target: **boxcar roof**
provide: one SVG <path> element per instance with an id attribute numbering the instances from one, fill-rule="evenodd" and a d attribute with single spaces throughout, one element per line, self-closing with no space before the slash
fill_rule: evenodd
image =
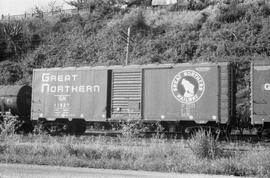
<path id="1" fill-rule="evenodd" d="M 223 62 L 213 63 L 206 62 L 202 63 L 186 63 L 168 64 L 155 64 L 137 65 L 126 65 L 128 66 L 121 65 L 103 66 L 93 66 L 95 67 L 90 66 L 72 67 L 64 67 L 42 68 L 38 68 L 33 70 L 36 71 L 53 71 L 62 70 L 66 70 L 70 71 L 71 70 L 95 70 L 114 69 L 137 69 L 158 68 L 168 68 L 181 67 L 188 66 L 186 67 L 192 66 L 196 66 L 200 67 L 205 66 L 214 66 L 218 65 L 220 66 L 229 64 L 229 62 Z"/>

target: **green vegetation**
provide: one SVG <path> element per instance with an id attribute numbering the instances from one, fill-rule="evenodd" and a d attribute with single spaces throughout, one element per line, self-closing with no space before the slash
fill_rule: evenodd
<path id="1" fill-rule="evenodd" d="M 53 137 L 45 135 L 30 135 L 26 136 L 12 135 L 5 138 L 0 144 L 0 161 L 3 163 L 24 163 L 29 164 L 52 165 L 65 166 L 84 167 L 101 168 L 124 169 L 170 172 L 191 173 L 222 174 L 248 176 L 257 176 L 266 177 L 270 175 L 269 169 L 270 161 L 270 153 L 268 149 L 258 145 L 248 146 L 250 149 L 245 152 L 241 152 L 233 150 L 220 153 L 218 157 L 212 157 L 206 158 L 200 157 L 192 151 L 186 142 L 182 140 L 148 139 L 143 139 L 133 138 L 132 140 L 119 137 L 112 138 L 108 137 L 74 137 L 70 136 L 64 137 Z M 238 148 L 238 145 L 230 146 L 232 148 Z"/>
<path id="2" fill-rule="evenodd" d="M 189 147 L 198 158 L 214 159 L 222 156 L 222 152 L 221 148 L 219 148 L 217 140 L 218 140 L 218 136 L 217 135 L 215 139 L 215 136 L 211 133 L 210 129 L 209 131 L 201 130 L 203 129 L 199 130 L 195 133 L 192 136 L 188 141 L 187 143 Z"/>
<path id="3" fill-rule="evenodd" d="M 116 137 L 107 137 L 101 136 L 97 137 L 83 136 L 78 137 L 72 136 L 68 136 L 54 137 L 44 133 L 39 134 L 19 135 L 14 134 L 16 126 L 16 120 L 11 118 L 4 118 L 4 122 L 0 125 L 0 163 L 16 163 L 46 165 L 99 168 L 122 169 L 168 172 L 191 173 L 219 174 L 268 177 L 270 174 L 269 168 L 270 162 L 270 153 L 269 149 L 258 144 L 238 143 L 224 143 L 218 142 L 210 132 L 199 130 L 188 140 L 162 139 L 159 134 L 151 138 L 138 138 L 142 130 L 138 127 L 140 123 L 131 123 L 123 126 L 123 135 Z"/>
<path id="4" fill-rule="evenodd" d="M 54 16 L 5 21 L 0 22 L 0 60 L 10 60 L 8 64 L 1 64 L 1 74 L 5 73 L 0 80 L 0 84 L 31 83 L 31 72 L 33 68 L 48 67 L 73 66 L 122 64 L 125 57 L 126 36 L 127 28 L 131 26 L 130 64 L 157 63 L 173 63 L 207 61 L 239 61 L 260 60 L 270 56 L 269 33 L 270 8 L 268 3 L 264 1 L 246 1 L 231 0 L 227 1 L 195 0 L 179 1 L 176 5 L 160 8 L 148 7 L 150 2 L 143 4 L 139 1 L 129 1 L 130 5 L 126 9 L 122 9 L 118 1 L 109 0 L 95 1 L 89 0 L 73 6 L 85 6 L 90 8 L 88 12 L 69 14 L 59 13 Z M 11 71 L 7 76 L 3 65 L 14 65 L 16 72 Z M 132 6 L 134 3 L 138 7 Z"/>
<path id="5" fill-rule="evenodd" d="M 0 139 L 5 139 L 7 136 L 12 135 L 15 133 L 17 126 L 18 128 L 19 122 L 16 118 L 17 117 L 10 116 L 8 117 L 1 117 L 0 120 Z"/>

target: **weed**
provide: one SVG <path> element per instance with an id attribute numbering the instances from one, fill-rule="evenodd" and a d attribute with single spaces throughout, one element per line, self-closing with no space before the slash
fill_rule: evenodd
<path id="1" fill-rule="evenodd" d="M 144 133 L 147 129 L 147 127 L 143 125 L 143 123 L 139 120 L 134 120 L 136 121 L 131 120 L 131 121 L 121 123 L 121 132 L 123 136 L 123 137 L 127 138 L 131 138 L 140 137 L 144 136 Z"/>
<path id="2" fill-rule="evenodd" d="M 187 142 L 189 147 L 198 158 L 202 159 L 206 158 L 207 159 L 214 159 L 221 156 L 222 151 L 221 150 L 218 145 L 218 143 L 211 132 L 212 131 L 206 131 L 201 129 L 192 135 L 192 136 Z"/>
<path id="3" fill-rule="evenodd" d="M 19 125 L 19 122 L 16 117 L 12 116 L 7 116 L 9 115 L 2 117 L 2 119 L 0 119 L 0 138 L 3 139 L 8 136 L 15 133 L 16 129 Z"/>
<path id="4" fill-rule="evenodd" d="M 48 135 L 48 133 L 45 128 L 42 124 L 36 124 L 34 128 L 33 133 L 37 135 Z"/>
<path id="5" fill-rule="evenodd" d="M 116 138 L 106 137 L 74 137 L 70 136 L 60 137 L 54 137 L 46 135 L 32 135 L 24 136 L 12 135 L 0 144 L 0 162 L 10 162 L 49 165 L 101 168 L 128 169 L 152 171 L 180 172 L 191 173 L 226 174 L 230 175 L 253 176 L 269 177 L 270 153 L 267 148 L 253 146 L 254 148 L 247 152 L 238 152 L 226 158 L 223 153 L 219 152 L 220 148 L 209 132 L 199 131 L 189 140 L 187 145 L 185 140 L 170 140 L 153 138 L 149 139 L 144 138 L 128 139 L 121 137 Z M 229 147 L 240 147 L 238 145 Z"/>

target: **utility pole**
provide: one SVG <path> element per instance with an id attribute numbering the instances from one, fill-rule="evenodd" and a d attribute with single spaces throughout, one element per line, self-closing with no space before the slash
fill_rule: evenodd
<path id="1" fill-rule="evenodd" d="M 127 40 L 126 53 L 126 58 L 125 65 L 128 65 L 129 53 L 130 38 L 130 31 L 131 27 L 128 27 Z"/>

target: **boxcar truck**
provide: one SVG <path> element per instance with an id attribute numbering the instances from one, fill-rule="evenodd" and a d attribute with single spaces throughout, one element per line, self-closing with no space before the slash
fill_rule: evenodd
<path id="1" fill-rule="evenodd" d="M 37 121 L 43 121 L 53 129 L 59 129 L 59 125 L 64 126 L 61 128 L 69 128 L 79 133 L 85 132 L 85 124 L 94 130 L 99 127 L 103 129 L 110 128 L 111 123 L 116 123 L 120 121 L 136 120 L 140 120 L 144 123 L 152 124 L 157 122 L 161 124 L 167 132 L 189 132 L 189 130 L 198 126 L 209 126 L 216 127 L 229 125 L 233 120 L 235 113 L 234 81 L 233 68 L 230 63 L 222 62 L 224 63 L 172 64 L 162 64 L 140 65 L 97 67 L 80 67 L 41 69 L 35 69 L 33 74 L 32 91 L 32 120 Z"/>
<path id="2" fill-rule="evenodd" d="M 250 71 L 251 91 L 251 124 L 257 128 L 258 134 L 261 135 L 269 137 L 270 135 L 270 63 L 266 61 L 261 61 L 259 62 L 251 63 L 251 68 L 250 66 L 251 72 Z"/>

